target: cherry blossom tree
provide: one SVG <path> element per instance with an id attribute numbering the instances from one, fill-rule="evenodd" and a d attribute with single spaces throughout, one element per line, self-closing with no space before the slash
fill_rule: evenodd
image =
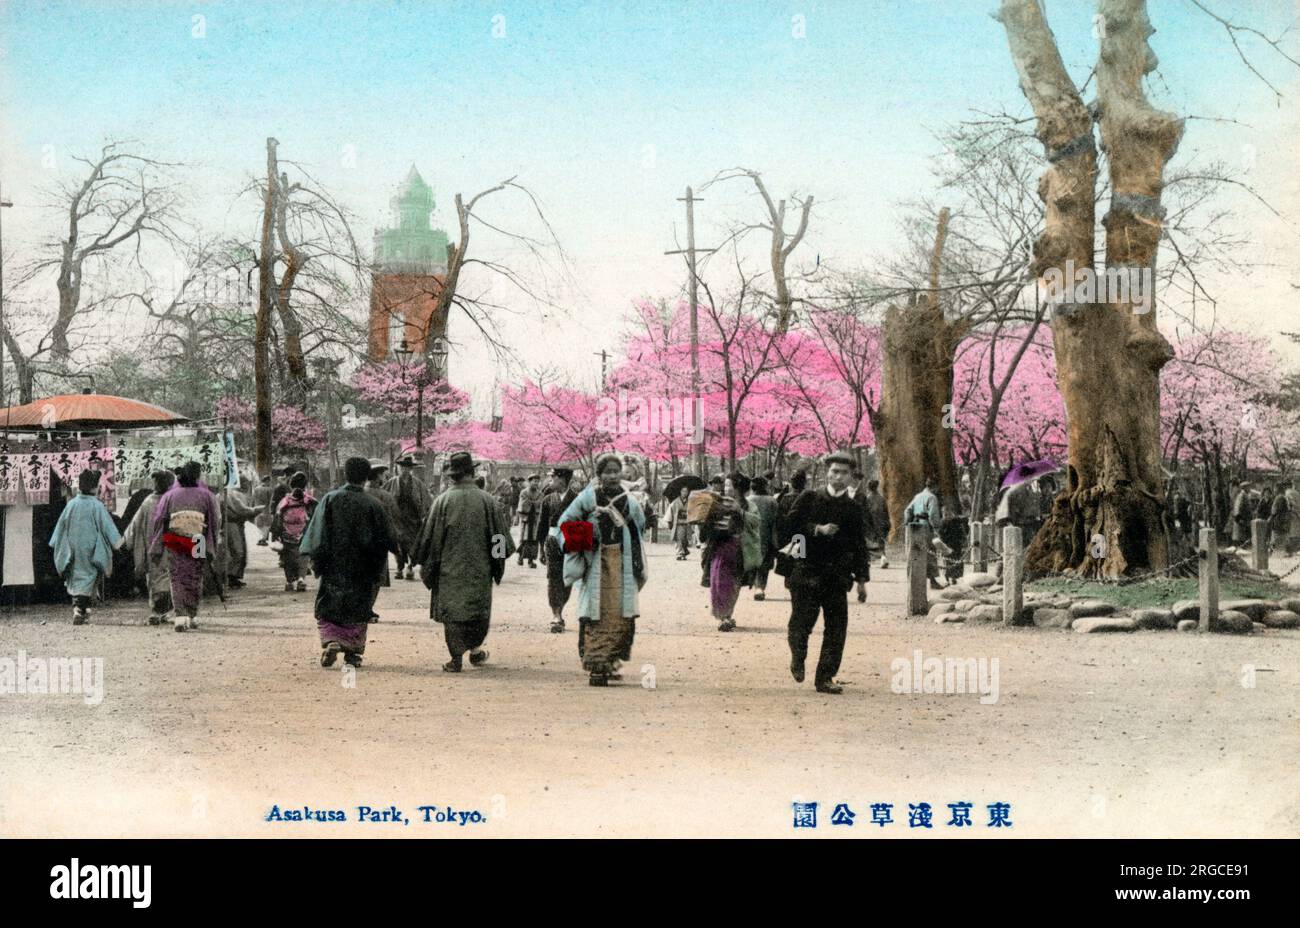
<path id="1" fill-rule="evenodd" d="M 303 453 L 324 451 L 327 446 L 326 430 L 323 424 L 295 406 L 283 405 L 273 408 L 272 415 L 273 450 L 277 456 L 290 456 Z M 254 428 L 255 416 L 253 402 L 242 398 L 227 396 L 218 401 L 215 412 L 216 416 L 223 417 L 232 429 L 250 434 Z"/>

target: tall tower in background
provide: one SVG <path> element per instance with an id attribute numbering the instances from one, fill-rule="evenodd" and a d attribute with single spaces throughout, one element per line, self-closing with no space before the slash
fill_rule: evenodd
<path id="1" fill-rule="evenodd" d="M 432 190 L 413 165 L 396 194 L 390 201 L 394 226 L 374 232 L 374 263 L 369 321 L 368 355 L 378 361 L 389 359 L 404 337 L 411 351 L 423 353 L 430 339 L 445 336 L 447 318 L 434 318 L 435 305 L 445 279 L 448 239 L 446 232 L 430 227 L 435 203 Z"/>

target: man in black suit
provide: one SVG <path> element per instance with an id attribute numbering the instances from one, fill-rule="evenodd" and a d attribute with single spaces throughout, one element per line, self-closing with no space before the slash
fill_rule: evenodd
<path id="1" fill-rule="evenodd" d="M 823 640 L 815 677 L 816 691 L 829 694 L 842 694 L 842 686 L 833 680 L 840 666 L 847 630 L 848 614 L 847 594 L 856 581 L 860 598 L 865 598 L 865 584 L 870 578 L 864 523 L 864 510 L 846 492 L 854 460 L 846 453 L 833 453 L 823 459 L 827 469 L 827 486 L 799 496 L 780 527 L 782 548 L 793 540 L 800 541 L 802 551 L 795 550 L 793 568 L 786 580 L 793 601 L 788 630 L 788 640 L 792 656 L 790 670 L 797 683 L 804 680 L 808 640 L 820 612 L 824 618 Z"/>

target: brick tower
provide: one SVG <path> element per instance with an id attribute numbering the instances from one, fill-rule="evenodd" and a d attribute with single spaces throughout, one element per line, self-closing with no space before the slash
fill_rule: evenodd
<path id="1" fill-rule="evenodd" d="M 395 226 L 375 231 L 368 346 L 369 358 L 378 361 L 389 359 L 404 337 L 411 351 L 424 352 L 429 339 L 445 336 L 446 318 L 434 318 L 435 305 L 445 277 L 448 237 L 442 230 L 430 228 L 435 203 L 432 190 L 413 165 L 390 203 Z"/>

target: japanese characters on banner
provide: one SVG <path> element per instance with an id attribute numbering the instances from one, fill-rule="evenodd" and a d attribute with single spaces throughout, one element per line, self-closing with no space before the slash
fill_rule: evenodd
<path id="1" fill-rule="evenodd" d="M 99 470 L 102 475 L 99 496 L 111 510 L 116 509 L 116 487 L 128 488 L 134 482 L 146 479 L 155 471 L 161 469 L 175 470 L 189 460 L 199 461 L 204 479 L 211 486 L 222 486 L 226 479 L 227 449 L 221 436 L 151 437 L 114 436 L 110 447 L 104 448 L 98 439 L 60 440 L 56 446 L 45 443 L 35 443 L 21 448 L 0 445 L 0 505 L 14 505 L 27 501 L 39 505 L 49 499 L 51 473 L 67 486 L 76 487 L 78 475 L 85 469 Z"/>
<path id="2" fill-rule="evenodd" d="M 85 469 L 97 470 L 102 473 L 99 496 L 112 509 L 116 504 L 116 482 L 114 478 L 114 462 L 100 449 L 0 454 L 0 504 L 13 505 L 30 502 L 40 505 L 49 499 L 51 473 L 67 485 L 76 487 L 78 475 Z"/>
<path id="3" fill-rule="evenodd" d="M 232 489 L 238 489 L 240 485 L 239 467 L 233 431 L 224 431 L 222 441 L 226 471 L 226 481 L 225 486 Z"/>
<path id="4" fill-rule="evenodd" d="M 188 461 L 195 460 L 201 465 L 204 481 L 211 486 L 223 486 L 226 478 L 225 469 L 226 463 L 224 446 L 220 437 L 145 438 L 123 436 L 113 441 L 113 457 L 118 481 L 127 486 L 135 481 L 148 478 L 153 472 L 160 469 L 175 470 Z"/>

